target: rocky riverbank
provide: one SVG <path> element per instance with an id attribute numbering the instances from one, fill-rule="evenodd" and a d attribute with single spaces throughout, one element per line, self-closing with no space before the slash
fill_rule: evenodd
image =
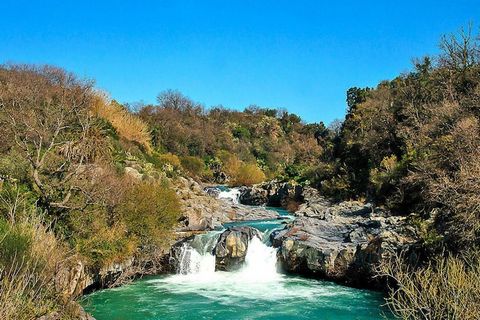
<path id="1" fill-rule="evenodd" d="M 383 284 L 377 282 L 374 277 L 376 267 L 391 255 L 416 243 L 418 238 L 415 229 L 405 222 L 409 217 L 392 216 L 388 211 L 376 207 L 370 203 L 364 203 L 357 201 L 347 201 L 339 203 L 333 203 L 320 196 L 317 190 L 308 187 L 304 188 L 286 183 L 269 182 L 249 188 L 243 188 L 239 200 L 245 203 L 254 203 L 258 205 L 276 203 L 284 206 L 293 200 L 302 202 L 295 212 L 296 219 L 281 230 L 272 233 L 271 238 L 273 245 L 279 249 L 279 259 L 281 266 L 285 271 L 334 281 L 351 286 L 381 289 Z"/>
<path id="2" fill-rule="evenodd" d="M 223 199 L 218 199 L 213 195 L 209 195 L 199 183 L 191 179 L 181 177 L 171 181 L 180 200 L 182 208 L 182 216 L 175 232 L 172 245 L 187 238 L 192 235 L 215 229 L 224 223 L 236 221 L 273 219 L 279 217 L 277 212 L 263 208 L 251 207 Z M 59 267 L 56 275 L 55 284 L 64 299 L 70 300 L 94 290 L 117 286 L 136 278 L 150 274 L 157 274 L 171 271 L 169 259 L 169 248 L 162 250 L 158 249 L 146 255 L 142 255 L 130 258 L 118 263 L 114 263 L 100 269 L 89 268 L 81 259 L 74 259 Z M 93 320 L 91 316 L 84 312 L 80 306 L 72 301 L 72 307 L 79 308 L 79 315 L 86 320 Z M 56 320 L 56 313 L 42 316 L 41 320 Z M 225 256 L 227 260 L 232 257 Z"/>
<path id="3" fill-rule="evenodd" d="M 182 220 L 176 231 L 186 232 L 187 231 L 212 230 L 220 226 L 224 223 L 237 221 L 254 220 L 274 219 L 278 217 L 277 211 L 270 210 L 260 207 L 253 207 L 242 204 L 235 203 L 226 199 L 216 199 L 217 194 L 213 192 L 207 193 L 201 185 L 191 179 L 179 178 L 176 182 L 175 187 L 181 201 L 182 207 Z"/>
<path id="4" fill-rule="evenodd" d="M 88 270 L 80 259 L 59 270 L 57 280 L 59 288 L 68 288 L 62 294 L 66 298 L 77 296 L 92 290 L 119 285 L 130 279 L 147 274 L 155 274 L 172 271 L 175 263 L 175 248 L 179 248 L 182 242 L 192 240 L 194 235 L 219 227 L 224 223 L 236 221 L 272 219 L 278 218 L 277 212 L 261 207 L 263 205 L 287 206 L 294 202 L 296 219 L 286 225 L 284 229 L 275 231 L 271 235 L 272 245 L 279 248 L 278 255 L 281 268 L 288 272 L 331 280 L 351 286 L 373 288 L 382 287 L 373 278 L 375 267 L 391 254 L 416 242 L 415 230 L 406 223 L 407 218 L 390 215 L 387 211 L 377 208 L 373 204 L 354 201 L 333 203 L 320 196 L 316 190 L 286 183 L 269 182 L 249 188 L 245 187 L 240 188 L 239 204 L 225 199 L 217 199 L 217 194 L 207 191 L 199 184 L 191 179 L 180 178 L 172 182 L 180 199 L 182 207 L 182 215 L 171 250 L 157 251 L 149 256 L 137 257 L 97 270 Z M 251 227 L 235 227 L 228 229 L 221 234 L 212 248 L 216 258 L 216 270 L 234 271 L 245 259 L 249 241 L 259 232 Z M 86 313 L 84 319 L 91 319 Z"/>

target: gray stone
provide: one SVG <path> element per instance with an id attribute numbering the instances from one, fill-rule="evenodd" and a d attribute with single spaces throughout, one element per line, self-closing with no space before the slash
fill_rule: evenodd
<path id="1" fill-rule="evenodd" d="M 405 217 L 385 218 L 383 211 L 381 216 L 377 216 L 373 205 L 350 201 L 334 204 L 329 203 L 317 195 L 313 194 L 308 202 L 302 204 L 296 213 L 297 219 L 281 230 L 271 234 L 272 245 L 279 248 L 279 260 L 286 271 L 315 276 L 357 286 L 374 287 L 372 278 L 376 265 L 404 246 L 415 242 L 416 237 L 405 225 Z"/>
<path id="2" fill-rule="evenodd" d="M 261 234 L 257 229 L 246 226 L 241 227 L 233 227 L 229 228 L 221 234 L 214 249 L 215 258 L 216 262 L 215 267 L 216 270 L 229 271 L 236 270 L 240 268 L 245 260 L 248 248 L 249 242 L 255 237 L 261 238 Z"/>

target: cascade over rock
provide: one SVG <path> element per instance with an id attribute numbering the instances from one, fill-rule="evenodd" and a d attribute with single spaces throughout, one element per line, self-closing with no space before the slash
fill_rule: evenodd
<path id="1" fill-rule="evenodd" d="M 274 219 L 278 217 L 278 213 L 274 211 L 259 207 L 249 207 L 244 205 L 238 204 L 237 197 L 238 190 L 232 189 L 228 192 L 222 192 L 218 189 L 209 187 L 205 188 L 191 178 L 187 179 L 181 177 L 176 180 L 175 185 L 176 192 L 180 199 L 182 216 L 181 221 L 176 231 L 183 232 L 212 230 L 219 227 L 224 223 L 238 221 L 268 219 Z"/>
<path id="2" fill-rule="evenodd" d="M 246 226 L 240 227 L 231 227 L 224 231 L 220 236 L 214 249 L 215 261 L 215 270 L 230 271 L 239 269 L 245 260 L 247 253 L 249 242 L 255 237 L 261 239 L 261 234 L 257 229 Z"/>

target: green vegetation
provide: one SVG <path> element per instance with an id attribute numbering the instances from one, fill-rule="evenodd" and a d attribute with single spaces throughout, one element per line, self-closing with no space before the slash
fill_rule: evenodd
<path id="1" fill-rule="evenodd" d="M 265 174 L 254 164 L 242 164 L 239 168 L 237 173 L 235 175 L 235 182 L 233 182 L 237 185 L 246 185 L 248 186 L 259 183 L 265 180 Z"/>
<path id="2" fill-rule="evenodd" d="M 406 264 L 401 256 L 396 256 L 393 260 L 382 267 L 380 274 L 385 275 L 402 285 L 392 291 L 386 303 L 398 318 L 408 319 L 477 319 L 480 312 L 480 284 L 479 280 L 480 272 L 479 256 L 478 252 L 469 252 L 464 256 L 458 257 L 450 256 L 446 258 L 436 257 L 428 264 L 419 268 L 413 268 Z"/>
<path id="3" fill-rule="evenodd" d="M 53 233 L 47 230 L 33 206 L 28 209 L 19 209 L 19 220 L 13 225 L 0 217 L 0 306 L 0 319 L 32 319 L 48 313 L 57 313 L 64 319 L 74 319 L 78 317 L 79 310 L 77 305 L 69 303 L 69 299 L 63 294 L 69 290 L 67 283 L 56 281 L 57 268 L 68 264 L 73 257 L 65 246 Z"/>
<path id="4" fill-rule="evenodd" d="M 326 130 L 322 124 L 317 128 L 304 124 L 298 116 L 274 109 L 265 109 L 255 106 L 248 107 L 243 112 L 230 110 L 220 107 L 206 109 L 201 105 L 191 100 L 178 91 L 164 91 L 158 96 L 158 105 L 145 105 L 137 113 L 151 128 L 153 146 L 161 153 L 169 153 L 183 157 L 182 165 L 187 172 L 194 177 L 201 177 L 205 180 L 210 178 L 214 182 L 229 182 L 236 185 L 235 175 L 242 163 L 258 165 L 268 178 L 278 178 L 282 180 L 288 180 L 299 177 L 288 174 L 287 167 L 297 165 L 308 167 L 314 166 L 323 151 L 317 142 L 318 130 Z M 194 165 L 192 158 L 202 159 L 210 171 L 200 175 L 200 162 Z"/>
<path id="5" fill-rule="evenodd" d="M 473 319 L 478 315 L 479 295 L 480 193 L 480 42 L 467 30 L 455 36 L 444 37 L 441 42 L 442 54 L 437 57 L 426 57 L 415 62 L 414 69 L 391 80 L 382 82 L 375 88 L 350 88 L 347 93 L 348 112 L 344 121 L 332 123 L 328 129 L 323 123 L 306 124 L 297 116 L 281 110 L 251 106 L 240 112 L 220 107 L 206 108 L 176 91 L 166 91 L 160 94 L 156 105 L 146 105 L 133 112 L 96 90 L 91 83 L 58 68 L 15 65 L 0 66 L 0 235 L 0 303 L 0 319 L 31 319 L 54 311 L 67 319 L 79 311 L 70 303 L 77 293 L 63 295 L 64 290 L 54 285 L 57 265 L 77 259 L 93 270 L 166 248 L 173 237 L 171 233 L 179 218 L 179 200 L 170 183 L 182 174 L 207 182 L 252 185 L 268 179 L 291 180 L 316 187 L 324 196 L 334 200 L 368 199 L 398 215 L 411 215 L 411 224 L 421 236 L 416 262 L 404 260 L 402 254 L 383 266 L 380 274 L 391 280 L 390 306 L 398 316 L 407 319 Z"/>
<path id="6" fill-rule="evenodd" d="M 473 254 L 480 244 L 480 61 L 479 40 L 468 31 L 463 31 L 458 35 L 444 37 L 441 42 L 442 55 L 435 57 L 427 57 L 416 61 L 414 70 L 389 81 L 383 81 L 375 88 L 353 88 L 348 91 L 347 100 L 349 108 L 346 118 L 338 132 L 332 132 L 321 142 L 325 150 L 333 150 L 322 159 L 318 170 L 309 173 L 315 185 L 324 194 L 339 199 L 364 197 L 388 208 L 398 215 L 415 214 L 412 224 L 422 237 L 421 248 L 417 248 L 418 261 L 414 262 L 398 258 L 382 273 L 393 280 L 389 305 L 399 317 L 406 319 L 474 319 L 478 317 L 479 290 L 478 269 L 480 262 L 478 254 Z"/>
<path id="7" fill-rule="evenodd" d="M 167 248 L 173 228 L 179 216 L 179 205 L 177 197 L 159 166 L 166 157 L 159 157 L 153 153 L 148 127 L 141 119 L 113 101 L 109 102 L 87 82 L 78 79 L 73 75 L 55 67 L 1 66 L 0 71 L 0 155 L 0 306 L 0 319 L 34 319 L 47 314 L 56 314 L 63 319 L 76 318 L 80 309 L 72 301 L 80 292 L 68 289 L 68 281 L 61 281 L 64 270 L 70 270 L 69 264 L 82 263 L 91 271 L 99 270 L 112 264 Z M 181 167 L 179 157 L 172 155 L 168 160 L 175 159 L 176 169 Z M 124 170 L 131 165 L 129 173 Z"/>

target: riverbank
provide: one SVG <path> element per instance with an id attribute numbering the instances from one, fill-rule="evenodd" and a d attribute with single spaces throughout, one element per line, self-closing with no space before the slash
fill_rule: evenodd
<path id="1" fill-rule="evenodd" d="M 194 319 L 200 316 L 210 319 L 230 318 L 235 319 L 259 318 L 264 319 L 308 319 L 320 316 L 335 319 L 351 319 L 353 313 L 359 319 L 382 319 L 381 313 L 388 312 L 381 308 L 382 294 L 369 291 L 354 289 L 322 281 L 288 275 L 277 270 L 277 250 L 269 244 L 270 232 L 284 227 L 282 219 L 258 221 L 247 221 L 228 223 L 228 227 L 193 236 L 177 243 L 174 248 L 170 262 L 175 268 L 175 273 L 167 275 L 149 277 L 117 289 L 100 291 L 88 296 L 84 303 L 85 307 L 101 320 L 119 316 L 134 317 L 138 319 Z M 259 231 L 255 231 L 251 226 L 260 226 Z M 285 210 L 279 210 L 281 214 L 285 214 Z M 126 299 L 133 303 L 125 304 Z M 258 239 L 262 236 L 263 242 Z"/>
<path id="2" fill-rule="evenodd" d="M 192 180 L 182 179 L 177 185 L 182 203 L 183 217 L 182 223 L 176 230 L 176 240 L 169 252 L 163 252 L 161 260 L 162 268 L 155 271 L 157 283 L 169 283 L 173 286 L 189 286 L 188 279 L 192 281 L 197 277 L 208 277 L 212 281 L 218 281 L 216 271 L 227 279 L 246 263 L 249 243 L 256 237 L 241 228 L 257 227 L 266 243 L 273 246 L 268 250 L 260 249 L 261 260 L 274 253 L 275 261 L 261 277 L 280 279 L 287 285 L 293 274 L 305 277 L 305 281 L 313 281 L 321 286 L 328 280 L 351 287 L 383 290 L 382 284 L 374 281 L 374 268 L 391 253 L 414 242 L 414 235 L 406 236 L 412 230 L 405 225 L 404 218 L 393 217 L 384 211 L 371 205 L 353 201 L 333 204 L 319 195 L 314 189 L 284 184 L 277 188 L 268 188 L 275 191 L 266 196 L 264 205 L 271 204 L 270 196 L 275 197 L 277 204 L 284 204 L 287 208 L 292 201 L 298 204 L 295 213 L 289 213 L 284 209 L 269 210 L 264 206 L 243 205 L 239 203 L 248 195 L 256 196 L 252 190 L 262 189 L 262 185 L 251 188 L 244 187 L 235 189 L 204 187 Z M 130 277 L 130 280 L 153 274 L 144 270 Z M 162 280 L 175 276 L 171 274 L 185 275 L 189 277 L 178 277 L 179 283 Z M 222 290 L 219 288 L 211 288 L 210 284 L 203 282 L 203 290 Z M 187 253 L 184 246 L 196 243 L 196 248 L 191 247 Z M 382 293 L 375 298 L 380 306 Z M 262 271 L 256 264 L 254 274 Z M 122 273 L 128 273 L 128 265 L 126 270 L 116 269 Z M 103 306 L 103 313 L 108 313 L 107 307 Z M 151 283 L 147 281 L 144 285 L 150 287 Z M 338 286 L 337 290 L 348 290 Z M 233 285 L 228 280 L 225 285 Z M 244 231 L 248 235 L 243 238 Z"/>

